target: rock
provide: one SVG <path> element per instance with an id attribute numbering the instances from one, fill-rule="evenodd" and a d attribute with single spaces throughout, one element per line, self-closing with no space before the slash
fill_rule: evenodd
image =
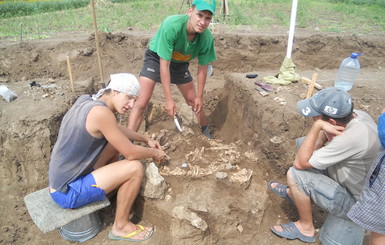
<path id="1" fill-rule="evenodd" d="M 185 103 L 184 102 L 181 106 L 180 110 L 178 112 L 178 116 L 182 118 L 183 125 L 185 126 L 189 126 L 189 127 L 193 126 L 196 122 L 196 118 L 195 114 L 190 106 L 189 106 Z"/>
<path id="2" fill-rule="evenodd" d="M 17 96 L 13 91 L 12 91 L 5 86 L 1 85 L 3 86 L 0 86 L 0 95 L 5 101 L 10 102 L 18 97 Z"/>
<path id="3" fill-rule="evenodd" d="M 238 225 L 237 228 L 237 230 L 241 233 L 242 233 L 244 229 L 242 225 Z"/>
<path id="4" fill-rule="evenodd" d="M 275 144 L 279 144 L 283 142 L 282 138 L 277 136 L 275 136 L 269 140 L 271 141 L 271 142 Z"/>
<path id="5" fill-rule="evenodd" d="M 164 199 L 165 192 L 167 188 L 167 185 L 164 179 L 159 173 L 158 169 L 155 164 L 154 162 L 147 163 L 146 161 L 145 165 L 146 165 L 145 175 L 143 179 L 140 191 L 141 195 L 145 197 L 157 199 Z"/>
<path id="6" fill-rule="evenodd" d="M 8 78 L 0 77 L 0 83 L 8 83 L 9 81 L 9 79 Z"/>
<path id="7" fill-rule="evenodd" d="M 188 206 L 189 209 L 192 210 L 200 212 L 204 212 L 207 213 L 208 211 L 209 210 L 205 207 L 197 203 L 193 202 L 194 203 L 189 203 Z"/>
<path id="8" fill-rule="evenodd" d="M 228 174 L 223 172 L 217 172 L 215 175 L 217 179 L 224 179 L 228 177 Z"/>
<path id="9" fill-rule="evenodd" d="M 182 220 L 186 220 L 190 222 L 193 226 L 203 231 L 206 231 L 208 227 L 207 223 L 194 212 L 191 211 L 182 206 L 178 206 L 173 209 L 172 214 L 173 217 Z"/>

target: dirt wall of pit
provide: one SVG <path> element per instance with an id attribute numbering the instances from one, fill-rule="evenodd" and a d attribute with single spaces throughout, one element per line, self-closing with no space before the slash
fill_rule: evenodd
<path id="1" fill-rule="evenodd" d="M 69 79 L 66 57 L 70 57 L 73 75 L 75 80 L 82 80 L 92 78 L 99 82 L 99 70 L 94 36 L 90 34 L 89 38 L 71 40 L 68 33 L 66 41 L 54 39 L 39 41 L 29 41 L 21 43 L 0 43 L 0 61 L 0 77 L 3 82 L 10 82 L 40 78 Z M 370 68 L 377 69 L 385 66 L 385 43 L 382 36 L 324 36 L 318 35 L 299 35 L 294 38 L 292 57 L 299 70 L 318 69 L 337 69 L 342 59 L 348 57 L 351 52 L 361 52 L 365 53 L 360 58 L 362 68 Z M 227 73 L 238 72 L 273 70 L 279 69 L 286 54 L 287 40 L 286 35 L 279 35 L 269 36 L 246 33 L 242 34 L 237 33 L 215 34 L 215 42 L 217 53 L 217 60 L 213 64 L 215 70 L 223 71 Z M 124 71 L 128 71 L 138 75 L 141 67 L 143 55 L 149 40 L 154 33 L 132 33 L 101 33 L 100 38 L 100 52 L 104 76 L 103 80 L 108 80 L 108 74 Z"/>
<path id="2" fill-rule="evenodd" d="M 233 73 L 226 76 L 226 80 L 225 85 L 219 97 L 217 105 L 210 116 L 210 119 L 218 131 L 218 135 L 227 143 L 242 141 L 246 147 L 259 153 L 261 162 L 267 164 L 266 168 L 276 173 L 284 174 L 292 163 L 296 147 L 295 144 L 295 139 L 306 134 L 306 131 L 311 122 L 299 114 L 296 109 L 296 101 L 301 100 L 300 94 L 293 92 L 305 89 L 302 84 L 298 83 L 292 84 L 288 87 L 281 87 L 279 92 L 271 93 L 267 96 L 261 96 L 255 89 L 254 80 L 248 79 L 244 73 Z M 281 102 L 276 98 L 285 98 L 285 103 Z"/>

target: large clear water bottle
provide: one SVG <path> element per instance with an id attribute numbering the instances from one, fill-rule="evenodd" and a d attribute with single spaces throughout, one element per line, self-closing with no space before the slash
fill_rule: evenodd
<path id="1" fill-rule="evenodd" d="M 362 54 L 352 53 L 349 57 L 344 59 L 341 63 L 335 79 L 334 87 L 337 87 L 342 89 L 346 91 L 349 91 L 353 86 L 356 78 L 360 71 L 360 64 L 357 58 L 358 56 Z"/>

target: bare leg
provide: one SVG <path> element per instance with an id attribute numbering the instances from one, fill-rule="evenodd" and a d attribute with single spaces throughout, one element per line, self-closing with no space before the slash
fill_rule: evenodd
<path id="1" fill-rule="evenodd" d="M 298 188 L 293 178 L 290 169 L 287 174 L 287 179 L 291 197 L 294 202 L 299 214 L 299 220 L 294 223 L 295 225 L 302 234 L 308 236 L 314 236 L 315 230 L 313 224 L 312 216 L 311 199 L 300 190 Z M 273 226 L 278 231 L 282 231 L 282 226 Z"/>
<path id="2" fill-rule="evenodd" d="M 140 94 L 138 98 L 134 104 L 134 106 L 129 115 L 128 128 L 135 131 L 139 131 L 138 130 L 142 121 L 144 112 L 152 95 L 156 82 L 148 78 L 140 76 L 139 80 L 140 84 L 140 90 L 141 88 Z"/>
<path id="3" fill-rule="evenodd" d="M 370 245 L 381 245 L 385 244 L 385 235 L 374 232 L 371 232 L 370 239 Z"/>
<path id="4" fill-rule="evenodd" d="M 179 84 L 177 85 L 185 100 L 188 105 L 193 107 L 195 103 L 196 93 L 195 87 L 193 82 L 188 82 L 190 83 L 183 84 Z M 199 123 L 201 127 L 205 126 L 209 123 L 207 123 L 207 119 L 204 112 L 203 107 L 202 110 L 198 113 L 196 113 L 196 116 Z"/>
<path id="5" fill-rule="evenodd" d="M 92 172 L 97 185 L 107 193 L 109 193 L 118 187 L 117 200 L 117 206 L 115 218 L 112 228 L 112 233 L 116 236 L 124 236 L 136 230 L 138 228 L 129 219 L 129 215 L 133 204 L 138 194 L 143 176 L 143 165 L 137 160 L 132 161 L 126 160 L 115 162 L 99 168 Z M 144 232 L 139 233 L 131 238 L 138 239 L 143 239 L 153 228 L 146 228 Z"/>

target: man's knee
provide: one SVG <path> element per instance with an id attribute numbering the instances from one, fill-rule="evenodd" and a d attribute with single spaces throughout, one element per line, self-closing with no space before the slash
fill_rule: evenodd
<path id="1" fill-rule="evenodd" d="M 313 181 L 312 177 L 314 174 L 312 170 L 299 170 L 294 167 L 290 167 L 287 173 L 287 178 L 288 186 L 295 187 L 297 188 L 303 193 L 307 196 L 311 196 L 311 193 L 314 185 L 313 185 L 312 181 Z"/>
<path id="2" fill-rule="evenodd" d="M 191 107 L 193 107 L 195 104 L 195 98 L 187 98 L 186 100 L 186 104 Z"/>
<path id="3" fill-rule="evenodd" d="M 135 161 L 129 161 L 128 165 L 134 177 L 136 177 L 143 178 L 144 174 L 144 168 L 141 162 L 137 160 L 133 160 Z"/>
<path id="4" fill-rule="evenodd" d="M 287 172 L 286 176 L 288 184 L 291 185 L 296 185 L 296 181 L 295 181 L 292 168 L 294 167 L 291 167 Z"/>

